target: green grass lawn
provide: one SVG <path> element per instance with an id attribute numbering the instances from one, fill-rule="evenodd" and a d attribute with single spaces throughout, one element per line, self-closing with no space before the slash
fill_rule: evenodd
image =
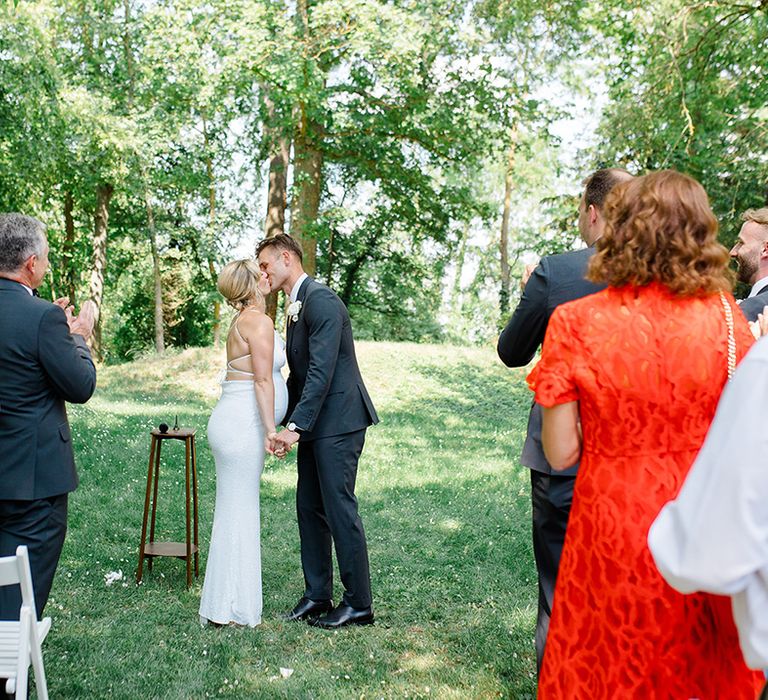
<path id="1" fill-rule="evenodd" d="M 369 543 L 376 626 L 329 632 L 281 620 L 281 612 L 292 607 L 303 591 L 294 503 L 295 452 L 284 461 L 268 458 L 262 484 L 262 534 L 264 622 L 255 629 L 201 628 L 197 615 L 202 576 L 186 591 L 183 561 L 160 558 L 138 587 L 135 578 L 151 427 L 179 416 L 180 425 L 197 428 L 202 575 L 212 520 L 216 475 L 205 432 L 208 416 L 218 397 L 217 370 L 224 364 L 222 351 L 197 349 L 100 369 L 98 390 L 88 405 L 69 410 L 82 484 L 70 499 L 69 533 L 48 607 L 54 625 L 43 650 L 52 698 L 199 698 L 224 696 L 246 698 L 534 698 L 535 691 L 534 631 L 536 588 L 531 544 L 528 472 L 517 464 L 530 401 L 522 370 L 507 370 L 491 350 L 389 343 L 358 343 L 362 372 L 383 422 L 369 431 L 356 486 Z M 183 443 L 164 446 L 157 539 L 183 539 Z M 121 571 L 124 578 L 107 585 L 106 575 Z M 286 679 L 279 669 L 294 669 Z"/>

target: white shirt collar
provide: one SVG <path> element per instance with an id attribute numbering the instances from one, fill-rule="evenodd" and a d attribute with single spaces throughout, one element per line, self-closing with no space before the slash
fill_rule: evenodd
<path id="1" fill-rule="evenodd" d="M 33 289 L 28 286 L 22 283 L 20 283 L 22 287 L 23 287 L 26 289 L 30 296 L 34 296 Z"/>
<path id="2" fill-rule="evenodd" d="M 764 287 L 768 286 L 768 275 L 758 280 L 752 287 L 750 293 L 747 298 L 755 297 Z"/>
<path id="3" fill-rule="evenodd" d="M 308 275 L 305 271 L 297 280 L 293 286 L 291 292 L 289 296 L 291 302 L 295 302 L 297 300 L 298 294 L 300 287 L 303 282 L 308 276 Z"/>

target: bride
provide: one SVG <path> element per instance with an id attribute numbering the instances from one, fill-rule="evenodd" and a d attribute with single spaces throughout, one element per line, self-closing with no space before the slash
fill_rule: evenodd
<path id="1" fill-rule="evenodd" d="M 262 621 L 262 596 L 260 537 L 260 480 L 266 452 L 273 453 L 273 440 L 276 435 L 275 427 L 284 417 L 288 401 L 287 388 L 279 369 L 286 363 L 284 345 L 265 310 L 264 296 L 269 293 L 269 284 L 255 261 L 248 259 L 230 262 L 222 270 L 217 283 L 219 291 L 238 312 L 230 328 L 226 342 L 227 366 L 220 399 L 213 411 L 208 424 L 208 440 L 215 459 L 216 475 L 216 496 L 213 526 L 199 613 L 201 624 L 211 623 L 221 625 L 232 623 L 254 627 Z"/>

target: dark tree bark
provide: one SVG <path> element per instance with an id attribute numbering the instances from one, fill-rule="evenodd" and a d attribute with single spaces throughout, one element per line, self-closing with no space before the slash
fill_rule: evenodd
<path id="1" fill-rule="evenodd" d="M 378 235 L 374 232 L 369 234 L 361 250 L 350 263 L 346 268 L 346 274 L 344 286 L 339 293 L 340 298 L 346 306 L 350 305 L 353 290 L 357 282 L 357 276 L 365 261 L 374 255 Z"/>
<path id="2" fill-rule="evenodd" d="M 315 235 L 312 231 L 312 225 L 316 222 L 319 210 L 322 181 L 323 155 L 319 147 L 322 141 L 322 131 L 319 125 L 311 119 L 305 103 L 300 103 L 297 110 L 298 121 L 293 143 L 294 153 L 293 170 L 294 192 L 291 204 L 291 235 L 301 243 L 303 254 L 304 270 L 311 275 L 316 274 L 316 254 L 317 244 Z M 308 45 L 310 40 L 309 17 L 309 0 L 297 0 L 296 9 L 296 19 L 300 35 Z M 310 80 L 305 57 L 304 78 L 307 84 Z"/>
<path id="3" fill-rule="evenodd" d="M 500 315 L 502 319 L 506 318 L 509 312 L 510 288 L 510 268 L 508 256 L 509 232 L 509 224 L 511 208 L 511 202 L 513 183 L 513 171 L 515 155 L 515 147 L 516 135 L 514 131 L 508 153 L 507 165 L 505 173 L 505 190 L 500 240 L 500 265 L 501 269 L 500 292 L 499 298 L 500 302 Z"/>
<path id="4" fill-rule="evenodd" d="M 106 256 L 109 215 L 109 205 L 114 188 L 111 184 L 102 183 L 97 186 L 97 200 L 94 221 L 93 256 L 90 290 L 90 297 L 95 303 L 98 309 L 95 327 L 92 338 L 92 346 L 95 356 L 99 359 L 103 359 L 103 350 L 101 332 L 102 308 L 104 285 L 104 278 L 107 258 Z"/>
<path id="5" fill-rule="evenodd" d="M 267 199 L 267 213 L 265 221 L 265 237 L 271 237 L 285 232 L 285 214 L 287 203 L 287 174 L 289 163 L 289 141 L 276 124 L 276 111 L 267 86 L 262 86 L 268 121 L 267 130 L 267 137 L 270 143 L 270 154 L 269 177 Z M 266 299 L 266 312 L 274 321 L 276 317 L 278 298 L 278 291 L 269 294 Z"/>
<path id="6" fill-rule="evenodd" d="M 65 235 L 63 244 L 61 281 L 64 293 L 68 296 L 72 304 L 76 304 L 76 275 L 74 262 L 75 234 L 75 229 L 73 216 L 74 204 L 74 200 L 73 193 L 69 190 L 65 191 L 64 208 Z"/>
<path id="7" fill-rule="evenodd" d="M 202 114 L 202 118 L 205 153 L 206 170 L 208 181 L 209 217 L 209 226 L 212 233 L 215 231 L 216 210 L 216 195 L 214 174 L 211 155 L 209 145 L 209 137 L 206 116 Z M 213 335 L 214 345 L 216 348 L 220 347 L 221 341 L 221 303 L 218 297 L 216 297 L 213 306 Z M 213 261 L 209 257 L 208 261 L 209 271 L 214 288 L 216 285 L 217 275 Z"/>
<path id="8" fill-rule="evenodd" d="M 155 349 L 158 354 L 162 354 L 165 349 L 165 344 L 164 337 L 162 280 L 159 259 L 156 230 L 153 210 L 148 190 L 145 197 L 149 234 L 153 264 L 154 312 Z"/>
<path id="9" fill-rule="evenodd" d="M 316 252 L 317 244 L 315 236 L 311 230 L 318 217 L 322 182 L 323 155 L 312 139 L 312 126 L 304 116 L 302 116 L 299 129 L 294 140 L 294 193 L 291 209 L 291 235 L 301 243 L 303 254 L 303 265 L 306 272 L 313 276 L 316 272 Z"/>

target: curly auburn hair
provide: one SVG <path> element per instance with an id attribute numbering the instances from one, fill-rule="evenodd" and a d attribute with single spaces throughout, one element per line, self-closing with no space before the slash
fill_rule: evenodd
<path id="1" fill-rule="evenodd" d="M 729 253 L 717 240 L 718 223 L 711 209 L 706 192 L 696 180 L 673 170 L 662 170 L 618 184 L 607 197 L 603 213 L 606 223 L 604 235 L 596 242 L 596 253 L 590 261 L 587 279 L 615 287 L 626 285 L 643 286 L 658 280 L 678 296 L 692 296 L 732 290 L 732 274 L 729 270 Z"/>

